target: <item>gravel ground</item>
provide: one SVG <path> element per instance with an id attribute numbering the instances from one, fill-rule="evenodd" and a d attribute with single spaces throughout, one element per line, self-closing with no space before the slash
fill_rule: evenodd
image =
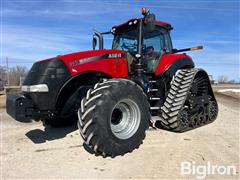
<path id="1" fill-rule="evenodd" d="M 40 122 L 35 122 L 27 124 L 18 123 L 11 118 L 5 113 L 5 109 L 0 109 L 1 137 L 1 179 L 14 179 L 16 178 L 27 179 L 39 178 L 37 179 L 62 178 L 68 179 L 73 178 L 91 178 L 104 179 L 108 178 L 123 179 L 186 179 L 184 178 L 196 179 L 196 175 L 181 175 L 180 170 L 180 163 L 184 161 L 193 161 L 197 164 L 201 165 L 205 165 L 209 162 L 214 165 L 234 165 L 237 169 L 237 175 L 207 175 L 208 179 L 239 179 L 239 101 L 233 98 L 217 95 L 220 111 L 217 120 L 213 123 L 203 127 L 184 133 L 174 133 L 162 130 L 148 130 L 143 144 L 136 150 L 123 156 L 117 157 L 113 159 L 109 158 L 96 157 L 85 150 L 82 145 L 82 141 L 76 127 L 61 128 L 59 129 L 48 128 L 44 129 Z"/>

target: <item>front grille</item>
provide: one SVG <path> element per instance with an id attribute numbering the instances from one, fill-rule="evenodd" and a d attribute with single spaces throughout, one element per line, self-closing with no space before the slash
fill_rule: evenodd
<path id="1" fill-rule="evenodd" d="M 66 66 L 62 60 L 56 59 L 51 59 L 53 60 L 42 61 L 35 63 L 32 67 L 28 74 L 23 83 L 23 85 L 32 85 L 43 84 L 47 84 L 49 89 L 49 92 L 29 93 L 27 93 L 31 98 L 36 106 L 41 110 L 54 110 L 55 108 L 55 102 L 59 91 L 63 85 L 71 76 Z"/>

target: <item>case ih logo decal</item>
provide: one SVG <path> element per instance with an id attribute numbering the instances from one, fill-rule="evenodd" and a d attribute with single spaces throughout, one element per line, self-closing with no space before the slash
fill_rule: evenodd
<path id="1" fill-rule="evenodd" d="M 114 53 L 112 54 L 108 54 L 96 56 L 91 57 L 82 59 L 76 60 L 72 62 L 70 62 L 70 66 L 72 67 L 77 65 L 82 64 L 93 61 L 98 60 L 110 58 L 120 58 L 124 57 L 124 54 L 118 53 Z"/>
<path id="2" fill-rule="evenodd" d="M 121 58 L 122 56 L 122 54 L 120 53 L 115 53 L 113 54 L 109 54 L 109 58 Z"/>

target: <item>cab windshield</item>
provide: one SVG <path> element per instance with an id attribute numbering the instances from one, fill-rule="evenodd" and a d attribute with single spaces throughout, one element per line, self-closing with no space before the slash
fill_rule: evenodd
<path id="1" fill-rule="evenodd" d="M 123 50 L 129 52 L 136 53 L 137 51 L 137 37 L 136 30 L 127 32 L 117 35 L 115 35 L 113 43 L 112 49 L 121 50 Z"/>
<path id="2" fill-rule="evenodd" d="M 172 46 L 170 36 L 168 31 L 160 27 L 155 27 L 157 28 L 153 31 L 149 32 L 143 32 L 143 36 L 142 53 L 144 62 L 144 66 L 145 66 L 147 71 L 151 72 L 155 72 L 154 71 L 162 55 L 166 53 L 171 53 L 172 51 Z M 115 34 L 113 42 L 112 49 L 119 50 L 124 50 L 126 53 L 126 57 L 128 62 L 129 68 L 130 69 L 131 69 L 131 65 L 136 59 L 135 60 L 135 56 L 137 53 L 137 30 L 132 30 L 130 31 L 124 32 L 117 34 Z"/>
<path id="3" fill-rule="evenodd" d="M 143 55 L 147 53 L 150 48 L 153 52 L 160 54 L 165 52 L 170 53 L 172 50 L 171 40 L 170 39 L 169 32 L 164 29 L 160 28 L 156 28 L 156 30 L 152 32 L 148 33 L 144 33 L 143 38 L 143 46 L 142 44 L 143 50 Z M 113 41 L 112 49 L 121 50 L 123 50 L 131 53 L 132 54 L 136 54 L 137 52 L 137 30 L 133 30 L 131 31 L 125 32 L 121 34 L 116 34 Z"/>

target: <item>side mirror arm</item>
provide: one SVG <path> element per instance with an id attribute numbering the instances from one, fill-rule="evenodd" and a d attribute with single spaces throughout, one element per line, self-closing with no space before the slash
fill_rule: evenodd
<path id="1" fill-rule="evenodd" d="M 98 37 L 99 41 L 99 49 L 103 49 L 103 35 L 99 32 L 95 30 L 94 31 L 94 36 L 97 37 Z"/>

